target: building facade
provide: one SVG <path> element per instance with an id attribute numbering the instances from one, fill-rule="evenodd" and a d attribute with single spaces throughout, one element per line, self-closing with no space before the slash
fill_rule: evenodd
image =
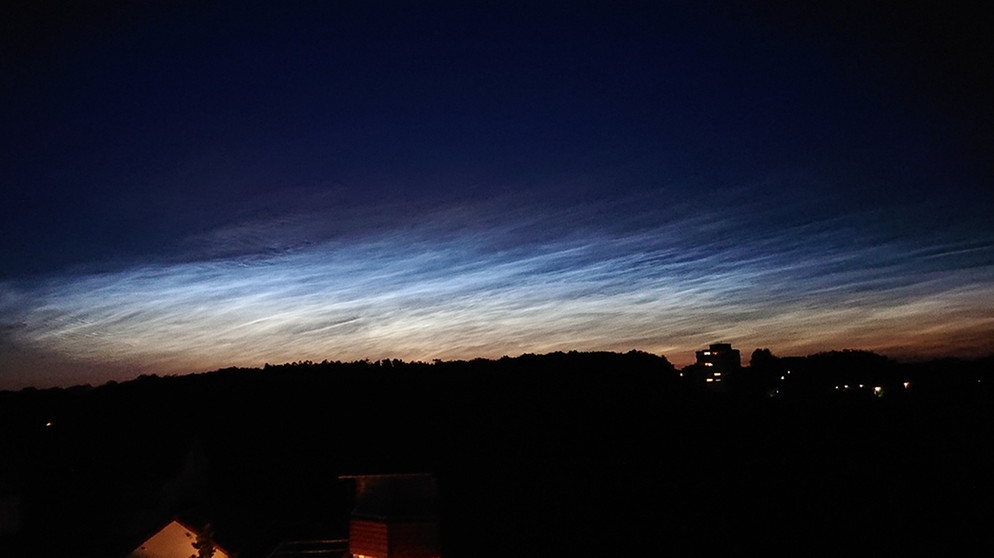
<path id="1" fill-rule="evenodd" d="M 728 343 L 713 343 L 707 349 L 696 351 L 696 364 L 705 383 L 726 385 L 741 368 L 741 358 L 740 351 L 734 348 Z"/>
<path id="2" fill-rule="evenodd" d="M 436 505 L 436 486 L 434 477 L 429 474 L 396 474 L 392 475 L 361 475 L 340 477 L 354 481 L 356 503 L 351 515 L 349 525 L 349 552 L 353 558 L 440 558 Z"/>

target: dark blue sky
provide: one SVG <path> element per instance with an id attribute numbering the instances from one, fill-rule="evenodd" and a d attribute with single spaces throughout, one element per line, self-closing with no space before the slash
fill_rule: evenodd
<path id="1" fill-rule="evenodd" d="M 994 235 L 991 169 L 993 128 L 990 17 L 962 6 L 834 3 L 800 9 L 788 3 L 494 3 L 490 6 L 403 2 L 144 3 L 11 4 L 4 8 L 0 236 L 0 385 L 58 384 L 310 358 L 459 358 L 564 349 L 644 349 L 684 364 L 698 347 L 720 339 L 781 352 L 867 347 L 900 357 L 994 352 Z"/>

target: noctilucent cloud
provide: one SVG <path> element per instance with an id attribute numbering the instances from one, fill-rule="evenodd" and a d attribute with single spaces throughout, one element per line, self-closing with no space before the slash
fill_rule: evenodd
<path id="1" fill-rule="evenodd" d="M 53 12 L 29 7 L 9 9 L 3 43 L 3 206 L 0 210 L 0 389 L 87 383 L 302 360 L 462 359 L 566 350 L 645 350 L 688 365 L 695 350 L 717 341 L 791 355 L 854 347 L 902 359 L 994 353 L 994 234 L 990 159 L 992 78 L 981 61 L 991 45 L 980 19 L 958 15 L 829 8 L 805 11 L 706 3 L 692 9 L 636 3 L 619 6 L 493 6 L 487 9 L 445 4 L 363 3 L 139 6 L 110 3 Z"/>

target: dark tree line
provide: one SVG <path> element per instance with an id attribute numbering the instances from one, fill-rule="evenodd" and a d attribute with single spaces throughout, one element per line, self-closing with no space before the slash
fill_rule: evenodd
<path id="1" fill-rule="evenodd" d="M 21 523 L 14 532 L 0 533 L 2 556 L 123 556 L 164 520 L 177 514 L 212 525 L 218 544 L 246 558 L 265 556 L 282 540 L 345 537 L 351 495 L 339 475 L 400 472 L 434 472 L 439 479 L 443 555 L 456 557 L 547 553 L 592 556 L 614 551 L 702 552 L 756 545 L 769 550 L 802 548 L 818 540 L 840 552 L 956 542 L 982 530 L 982 511 L 992 504 L 994 407 L 987 383 L 992 359 L 901 364 L 871 353 L 844 351 L 785 358 L 757 349 L 731 392 L 712 393 L 691 382 L 664 357 L 643 353 L 570 352 L 463 361 L 298 362 L 174 377 L 147 376 L 102 386 L 0 393 L 0 499 L 17 500 Z M 834 390 L 838 382 L 900 384 L 884 397 Z M 782 388 L 781 397 L 768 397 L 770 385 Z"/>

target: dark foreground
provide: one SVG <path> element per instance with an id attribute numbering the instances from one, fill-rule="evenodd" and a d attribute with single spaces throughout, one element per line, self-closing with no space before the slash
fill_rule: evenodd
<path id="1" fill-rule="evenodd" d="M 875 397 L 869 392 L 768 394 L 764 389 L 714 393 L 683 382 L 665 359 L 636 353 L 561 355 L 463 363 L 373 365 L 366 363 L 286 366 L 173 378 L 148 378 L 102 387 L 0 394 L 0 502 L 6 502 L 7 520 L 0 512 L 0 556 L 122 557 L 171 516 L 212 522 L 219 542 L 243 558 L 264 557 L 282 540 L 345 537 L 351 492 L 339 475 L 431 471 L 438 479 L 442 552 L 445 557 L 644 554 L 789 553 L 811 556 L 952 553 L 962 549 L 989 548 L 989 517 L 994 510 L 994 401 L 989 385 L 971 379 L 941 390 L 935 382 Z"/>

